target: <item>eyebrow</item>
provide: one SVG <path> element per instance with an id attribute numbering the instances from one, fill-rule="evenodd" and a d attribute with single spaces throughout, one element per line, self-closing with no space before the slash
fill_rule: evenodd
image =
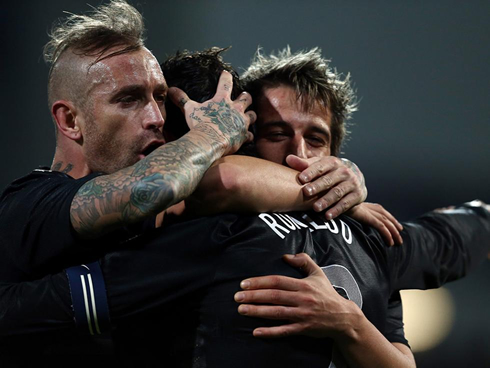
<path id="1" fill-rule="evenodd" d="M 260 129 L 265 128 L 272 128 L 276 127 L 283 128 L 289 128 L 292 126 L 288 122 L 282 120 L 278 121 L 263 122 L 258 125 L 259 130 Z M 325 129 L 314 125 L 315 126 L 310 126 L 308 129 L 313 132 L 326 136 L 329 141 L 330 141 L 331 137 L 329 129 Z"/>
<path id="2" fill-rule="evenodd" d="M 127 95 L 133 95 L 144 94 L 146 91 L 146 87 L 142 85 L 129 85 L 122 88 L 118 91 L 116 93 L 111 99 L 111 102 L 115 102 L 119 98 L 122 96 Z M 160 91 L 166 94 L 168 88 L 166 84 L 159 84 L 155 87 L 154 91 L 160 92 Z"/>

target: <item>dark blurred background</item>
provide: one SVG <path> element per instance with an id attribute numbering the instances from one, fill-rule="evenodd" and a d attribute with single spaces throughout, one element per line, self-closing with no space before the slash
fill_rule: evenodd
<path id="1" fill-rule="evenodd" d="M 490 1 L 475 1 L 333 1 L 151 1 L 131 1 L 144 14 L 148 31 L 147 45 L 160 60 L 180 49 L 200 50 L 212 46 L 233 46 L 224 57 L 240 71 L 246 67 L 259 44 L 268 53 L 290 45 L 293 51 L 319 46 L 340 72 L 351 72 L 361 103 L 350 128 L 352 135 L 343 150 L 344 156 L 357 163 L 365 174 L 369 191 L 368 200 L 381 203 L 402 221 L 428 210 L 478 198 L 490 203 L 490 112 L 488 105 L 490 98 Z M 42 60 L 42 49 L 52 22 L 63 15 L 62 10 L 76 13 L 87 10 L 87 4 L 98 5 L 101 1 L 79 0 L 19 1 L 4 3 L 0 9 L 2 50 L 1 63 L 1 116 L 0 153 L 3 160 L 0 188 L 39 165 L 50 165 L 54 149 L 54 132 L 46 100 L 47 67 Z M 455 321 L 443 342 L 430 350 L 416 354 L 418 367 L 488 367 L 490 360 L 490 294 L 488 287 L 490 269 L 488 260 L 476 273 L 447 287 L 454 301 Z"/>

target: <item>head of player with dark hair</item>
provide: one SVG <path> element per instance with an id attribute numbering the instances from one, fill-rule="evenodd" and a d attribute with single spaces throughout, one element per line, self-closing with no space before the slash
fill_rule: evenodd
<path id="1" fill-rule="evenodd" d="M 202 51 L 192 52 L 187 50 L 179 51 L 165 60 L 161 65 L 162 70 L 166 78 L 167 83 L 169 87 L 177 87 L 183 90 L 193 100 L 199 102 L 203 102 L 212 98 L 215 94 L 221 72 L 225 70 L 231 73 L 233 77 L 233 88 L 231 98 L 235 100 L 243 90 L 237 73 L 230 64 L 224 62 L 221 54 L 230 48 L 213 47 Z M 178 106 L 167 100 L 166 104 L 167 120 L 165 124 L 165 133 L 168 139 L 177 139 L 189 131 L 186 121 Z"/>
<path id="2" fill-rule="evenodd" d="M 77 178 L 96 171 L 110 173 L 134 164 L 164 142 L 162 131 L 165 116 L 164 103 L 167 87 L 159 65 L 152 53 L 144 45 L 144 25 L 141 13 L 124 1 L 116 0 L 94 9 L 89 13 L 81 15 L 71 14 L 54 25 L 44 51 L 45 60 L 51 65 L 48 83 L 48 101 L 56 128 L 57 147 L 53 164 L 53 170 L 69 172 L 71 176 Z"/>
<path id="3" fill-rule="evenodd" d="M 273 160 L 281 164 L 287 154 L 291 153 L 307 157 L 333 155 L 338 156 L 342 142 L 347 133 L 346 122 L 357 107 L 355 95 L 351 86 L 349 74 L 345 78 L 329 65 L 329 61 L 322 57 L 319 48 L 293 53 L 288 47 L 276 54 L 265 56 L 258 50 L 252 63 L 242 76 L 245 90 L 252 94 L 254 101 L 254 107 L 258 117 L 256 124 L 256 145 L 259 155 L 263 157 L 275 152 L 276 156 Z M 303 142 L 296 142 L 293 130 L 300 127 L 305 128 L 305 123 L 317 120 L 313 130 L 300 132 Z"/>

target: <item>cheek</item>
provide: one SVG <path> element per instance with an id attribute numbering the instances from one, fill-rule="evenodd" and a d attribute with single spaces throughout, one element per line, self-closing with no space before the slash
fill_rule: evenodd
<path id="1" fill-rule="evenodd" d="M 318 148 L 315 148 L 311 150 L 311 157 L 326 157 L 330 156 L 331 152 L 329 147 L 322 147 Z"/>

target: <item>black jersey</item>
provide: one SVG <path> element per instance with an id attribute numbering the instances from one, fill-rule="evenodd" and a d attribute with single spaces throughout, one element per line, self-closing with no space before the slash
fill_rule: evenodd
<path id="1" fill-rule="evenodd" d="M 106 255 L 100 262 L 104 274 L 118 353 L 124 363 L 143 365 L 157 362 L 171 366 L 212 367 L 329 366 L 334 353 L 331 340 L 297 337 L 263 340 L 252 337 L 253 328 L 273 325 L 281 322 L 255 319 L 239 315 L 233 296 L 239 289 L 239 282 L 247 277 L 275 274 L 303 277 L 302 273 L 282 262 L 281 256 L 286 253 L 306 252 L 322 267 L 332 283 L 342 295 L 354 301 L 369 319 L 390 341 L 404 342 L 401 310 L 396 289 L 402 287 L 419 288 L 436 287 L 449 280 L 461 277 L 485 257 L 489 247 L 490 231 L 489 213 L 482 208 L 467 207 L 446 214 L 432 213 L 404 226 L 404 246 L 387 248 L 377 232 L 346 217 L 327 222 L 312 214 L 263 214 L 252 216 L 225 215 L 197 219 L 171 226 L 127 244 L 125 248 Z M 16 305 L 2 306 L 1 330 L 3 336 L 10 334 L 4 331 L 35 331 L 73 328 L 69 292 L 64 275 L 54 275 L 35 283 L 11 285 L 2 289 L 2 300 L 16 300 Z M 34 298 L 38 309 L 28 308 Z"/>
<path id="2" fill-rule="evenodd" d="M 83 184 L 101 174 L 92 174 L 76 180 L 63 173 L 44 168 L 35 170 L 28 175 L 17 180 L 10 184 L 0 196 L 0 281 L 14 282 L 32 280 L 50 273 L 58 272 L 71 265 L 77 264 L 101 257 L 110 248 L 142 232 L 144 226 L 151 226 L 151 220 L 130 229 L 124 228 L 100 239 L 87 241 L 81 240 L 73 229 L 70 218 L 70 209 L 73 198 Z"/>
<path id="3" fill-rule="evenodd" d="M 165 242 L 161 243 L 165 250 L 152 246 L 149 255 L 147 247 L 138 249 L 131 265 L 126 264 L 129 254 L 117 253 L 103 259 L 102 268 L 105 272 L 109 298 L 116 302 L 113 307 L 114 320 L 133 315 L 134 309 L 128 307 L 126 287 L 134 282 L 132 290 L 138 294 L 136 298 L 146 302 L 141 307 L 149 312 L 153 305 L 163 306 L 141 319 L 137 317 L 129 323 L 123 323 L 116 332 L 119 344 L 130 357 L 135 352 L 148 351 L 148 359 L 154 359 L 154 353 L 165 352 L 155 360 L 165 361 L 175 357 L 170 366 L 215 367 L 268 367 L 273 366 L 296 367 L 328 367 L 332 360 L 333 349 L 332 340 L 295 336 L 272 341 L 254 338 L 251 333 L 256 327 L 274 325 L 281 322 L 262 320 L 239 315 L 233 296 L 239 289 L 239 281 L 249 277 L 277 274 L 303 278 L 302 273 L 282 262 L 281 256 L 286 253 L 307 252 L 323 270 L 339 293 L 355 302 L 367 317 L 390 342 L 406 342 L 403 334 L 402 311 L 397 289 L 402 286 L 414 288 L 436 287 L 449 280 L 461 277 L 485 257 L 490 245 L 490 224 L 488 212 L 480 208 L 480 215 L 475 215 L 474 210 L 460 209 L 450 214 L 429 214 L 410 224 L 405 224 L 404 245 L 400 247 L 387 247 L 377 232 L 345 216 L 326 222 L 314 214 L 262 214 L 254 216 L 227 215 L 199 220 L 166 229 Z M 137 272 L 139 259 L 153 276 L 149 284 L 134 276 Z M 164 331 L 160 339 L 144 339 L 150 320 L 157 331 Z M 124 279 L 113 278 L 115 269 L 124 270 Z M 159 287 L 163 292 L 155 300 L 154 293 Z M 186 233 L 186 241 L 180 241 L 182 233 Z M 170 354 L 162 346 L 171 346 Z"/>

